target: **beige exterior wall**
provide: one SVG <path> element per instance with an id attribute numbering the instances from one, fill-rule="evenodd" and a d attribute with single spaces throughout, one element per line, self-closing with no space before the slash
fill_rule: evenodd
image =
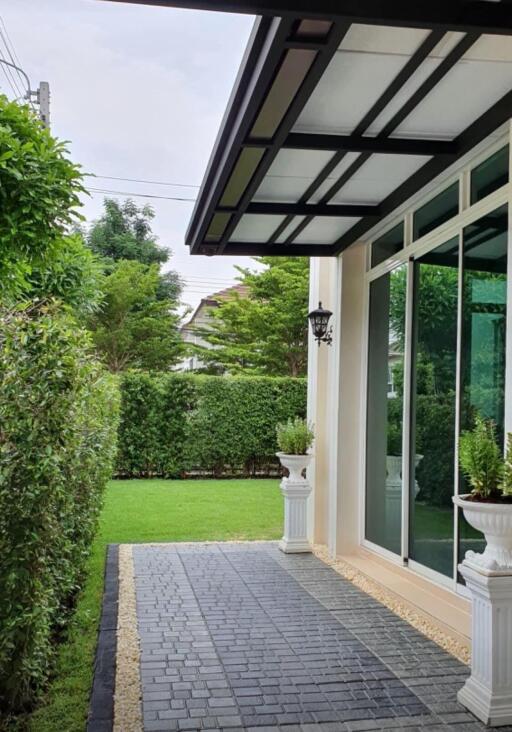
<path id="1" fill-rule="evenodd" d="M 437 633 L 444 634 L 466 649 L 470 647 L 471 614 L 469 601 L 398 564 L 361 547 L 363 520 L 364 413 L 365 405 L 364 395 L 366 362 L 365 347 L 366 298 L 365 293 L 365 245 L 359 244 L 350 248 L 338 258 L 311 260 L 310 309 L 316 307 L 320 298 L 324 307 L 333 310 L 333 344 L 329 347 L 323 344 L 319 347 L 310 334 L 308 374 L 308 417 L 315 427 L 315 458 L 308 472 L 313 489 L 309 507 L 309 539 L 315 543 L 325 545 L 332 557 L 339 557 L 357 572 L 383 588 L 387 598 L 395 598 L 403 612 L 411 611 Z"/>
<path id="2" fill-rule="evenodd" d="M 310 334 L 310 350 L 308 374 L 308 417 L 315 427 L 315 459 L 309 474 L 314 487 L 310 508 L 310 538 L 317 543 L 326 544 L 332 556 L 355 550 L 359 543 L 359 525 L 360 465 L 362 430 L 362 380 L 364 373 L 363 335 L 365 248 L 363 244 L 353 246 L 338 258 L 311 259 L 311 275 L 310 308 L 316 307 L 321 298 L 324 307 L 333 311 L 333 343 L 330 347 L 323 344 L 319 347 Z"/>

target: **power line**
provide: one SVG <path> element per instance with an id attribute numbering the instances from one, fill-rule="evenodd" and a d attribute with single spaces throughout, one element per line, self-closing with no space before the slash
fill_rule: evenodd
<path id="1" fill-rule="evenodd" d="M 184 282 L 188 283 L 190 287 L 198 289 L 202 289 L 202 288 L 215 286 L 220 287 L 228 287 L 235 286 L 240 284 L 233 281 L 229 282 L 223 282 L 221 283 L 213 281 L 212 283 L 207 281 L 202 283 L 200 282 L 196 282 L 185 279 L 187 278 L 182 278 Z"/>
<path id="2" fill-rule="evenodd" d="M 4 57 L 2 52 L 0 50 L 0 63 L 2 67 L 2 70 L 7 81 L 15 97 L 20 96 L 19 90 L 13 82 L 14 78 L 11 71 L 10 72 L 9 64 Z"/>
<path id="3" fill-rule="evenodd" d="M 170 186 L 199 189 L 201 187 L 198 185 L 185 183 L 169 182 L 150 180 L 141 179 L 135 178 L 128 178 L 113 176 L 109 176 L 93 174 L 88 174 L 89 177 L 99 178 L 101 179 L 122 181 L 129 182 L 158 185 L 165 186 Z"/>
<path id="4" fill-rule="evenodd" d="M 236 286 L 234 285 L 240 286 L 242 283 L 232 280 L 219 281 L 204 279 L 206 280 L 196 281 L 190 280 L 186 275 L 180 274 L 180 278 L 191 286 L 199 289 L 204 286 Z"/>
<path id="5" fill-rule="evenodd" d="M 12 70 L 8 66 L 7 70 L 11 78 L 16 90 L 15 93 L 18 96 L 23 96 L 23 85 L 26 84 L 17 68 L 16 71 L 18 78 L 22 80 L 22 84 L 21 91 L 18 84 L 18 80 L 15 77 Z M 3 32 L 0 26 L 0 37 L 5 47 L 8 56 L 13 66 L 18 66 L 11 51 L 10 47 Z M 5 58 L 2 50 L 2 58 L 6 59 Z"/>
<path id="6" fill-rule="evenodd" d="M 234 282 L 230 277 L 198 277 L 195 275 L 183 275 L 186 279 L 199 282 L 220 282 L 221 284 L 224 282 Z"/>
<path id="7" fill-rule="evenodd" d="M 23 67 L 17 54 L 13 43 L 8 32 L 7 28 L 2 16 L 0 16 L 0 23 L 3 29 L 5 36 L 2 33 L 2 37 L 8 51 L 9 56 L 14 64 L 19 67 Z M 20 81 L 24 84 L 24 80 L 22 75 L 18 69 L 16 69 Z M 7 40 L 6 42 L 5 37 Z"/>
<path id="8" fill-rule="evenodd" d="M 196 198 L 189 198 L 173 196 L 165 196 L 153 194 L 145 194 L 133 192 L 119 191 L 114 190 L 89 187 L 87 190 L 92 193 L 97 193 L 101 194 L 134 197 L 153 199 L 170 200 L 184 202 L 195 202 Z"/>

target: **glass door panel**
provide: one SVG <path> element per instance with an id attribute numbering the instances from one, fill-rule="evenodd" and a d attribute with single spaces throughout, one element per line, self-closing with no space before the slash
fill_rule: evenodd
<path id="1" fill-rule="evenodd" d="M 452 497 L 454 490 L 457 327 L 459 239 L 456 237 L 414 261 L 414 285 L 411 392 L 411 434 L 409 520 L 409 557 L 423 565 L 448 576 L 453 577 L 453 562 L 454 530 Z"/>
<path id="2" fill-rule="evenodd" d="M 397 554 L 401 554 L 402 510 L 402 444 L 403 422 L 403 378 L 407 266 L 403 265 L 372 282 L 370 289 L 367 413 L 366 494 L 366 538 L 376 544 Z"/>
<path id="3" fill-rule="evenodd" d="M 461 430 L 473 428 L 475 414 L 494 420 L 501 445 L 504 440 L 505 352 L 507 271 L 507 207 L 503 206 L 465 228 L 463 234 L 463 295 L 462 310 L 460 418 Z M 459 562 L 467 550 L 482 551 L 484 547 L 483 536 L 468 525 L 461 512 L 459 519 Z M 469 489 L 461 475 L 458 493 L 466 493 Z"/>

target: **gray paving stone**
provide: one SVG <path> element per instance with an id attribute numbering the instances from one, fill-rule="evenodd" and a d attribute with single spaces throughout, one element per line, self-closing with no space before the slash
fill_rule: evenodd
<path id="1" fill-rule="evenodd" d="M 486 729 L 458 704 L 455 696 L 467 677 L 468 669 L 388 610 L 311 555 L 283 555 L 271 541 L 242 544 L 201 544 L 134 546 L 134 560 L 141 657 L 141 674 L 145 732 L 173 730 L 280 732 L 361 732 L 381 730 L 480 732 Z"/>

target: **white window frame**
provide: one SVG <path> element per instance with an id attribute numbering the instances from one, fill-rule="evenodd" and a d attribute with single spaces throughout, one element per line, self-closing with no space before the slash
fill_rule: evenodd
<path id="1" fill-rule="evenodd" d="M 367 271 L 365 275 L 365 290 L 362 339 L 363 347 L 363 393 L 361 419 L 361 441 L 359 499 L 359 544 L 396 564 L 407 567 L 412 571 L 463 596 L 468 597 L 467 589 L 457 582 L 457 557 L 458 511 L 454 510 L 454 570 L 451 578 L 408 558 L 409 530 L 409 495 L 410 457 L 409 453 L 410 427 L 410 367 L 412 336 L 412 293 L 414 260 L 452 238 L 459 237 L 459 257 L 462 253 L 462 233 L 466 226 L 503 205 L 508 204 L 508 247 L 510 251 L 507 266 L 507 318 L 505 396 L 505 433 L 512 430 L 512 337 L 507 337 L 512 331 L 512 120 L 469 153 L 455 166 L 423 189 L 372 230 L 367 243 Z M 366 539 L 366 467 L 369 313 L 370 283 L 408 262 L 405 335 L 404 370 L 403 454 L 402 475 L 402 551 L 400 556 Z M 413 212 L 458 180 L 459 186 L 459 213 L 450 220 L 413 242 L 412 237 Z M 470 171 L 508 144 L 509 146 L 509 182 L 475 204 L 470 205 Z M 404 248 L 398 253 L 371 268 L 371 246 L 374 241 L 404 221 Z M 458 491 L 458 448 L 460 392 L 461 308 L 462 269 L 459 268 L 458 326 L 457 333 L 457 363 L 454 490 Z"/>

